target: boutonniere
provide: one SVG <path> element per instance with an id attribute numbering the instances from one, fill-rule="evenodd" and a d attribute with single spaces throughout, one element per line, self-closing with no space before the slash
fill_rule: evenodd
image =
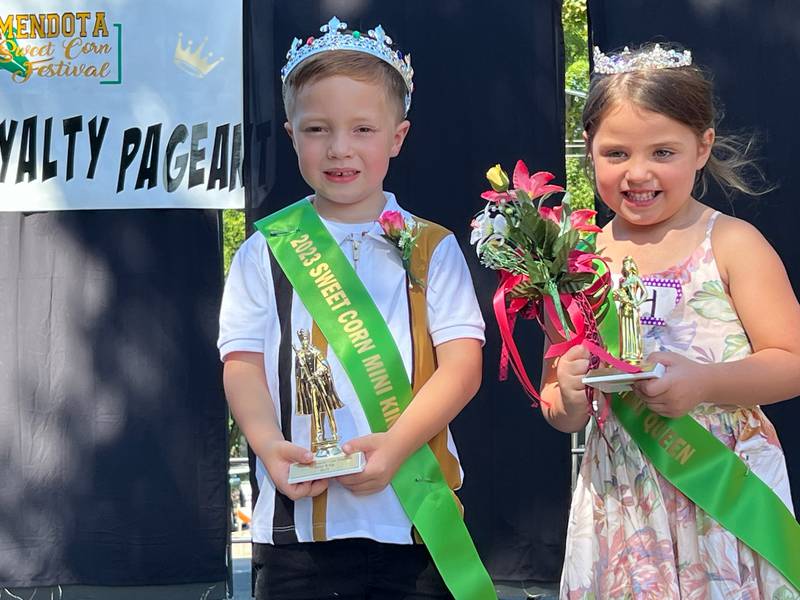
<path id="1" fill-rule="evenodd" d="M 402 264 L 409 278 L 410 284 L 422 287 L 422 282 L 411 273 L 411 256 L 421 229 L 425 225 L 410 218 L 406 221 L 401 212 L 389 210 L 382 213 L 378 219 L 378 223 L 382 229 L 384 238 L 394 245 L 400 252 Z"/>

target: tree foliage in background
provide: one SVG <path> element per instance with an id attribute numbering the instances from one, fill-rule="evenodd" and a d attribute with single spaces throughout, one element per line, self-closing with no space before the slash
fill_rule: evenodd
<path id="1" fill-rule="evenodd" d="M 566 117 L 565 130 L 567 143 L 582 142 L 583 128 L 581 118 L 585 95 L 588 90 L 589 78 L 588 42 L 586 0 L 562 0 L 562 23 L 564 32 L 565 56 Z M 594 188 L 586 175 L 582 148 L 569 147 L 567 154 L 566 166 L 567 174 L 567 188 L 570 192 L 573 208 L 594 208 Z"/>
<path id="2" fill-rule="evenodd" d="M 244 241 L 245 237 L 245 214 L 243 210 L 236 210 L 232 209 L 223 211 L 222 219 L 223 223 L 223 249 L 224 273 L 226 277 L 228 273 L 233 256 Z"/>
<path id="3" fill-rule="evenodd" d="M 223 255 L 224 273 L 227 278 L 233 256 L 245 239 L 245 214 L 243 210 L 230 209 L 222 211 L 223 237 Z M 229 456 L 234 457 L 244 456 L 244 447 L 241 432 L 238 426 L 229 414 Z"/>

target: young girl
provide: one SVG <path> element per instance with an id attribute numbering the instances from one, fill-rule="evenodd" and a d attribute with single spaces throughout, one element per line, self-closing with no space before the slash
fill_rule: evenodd
<path id="1" fill-rule="evenodd" d="M 686 52 L 668 51 L 657 46 L 610 56 L 595 51 L 595 70 L 583 117 L 588 158 L 592 161 L 599 196 L 616 215 L 597 237 L 617 281 L 624 257 L 634 257 L 649 295 L 641 311 L 646 360 L 667 366 L 664 377 L 637 384 L 635 391 L 652 411 L 670 418 L 688 414 L 731 449 L 791 508 L 791 499 L 784 457 L 773 426 L 758 407 L 800 395 L 800 310 L 780 258 L 758 231 L 748 223 L 718 213 L 699 201 L 709 174 L 724 188 L 754 193 L 740 171 L 752 165 L 733 142 L 716 136 L 712 85 Z M 560 596 L 569 599 L 795 599 L 800 594 L 773 566 L 728 532 L 661 476 L 611 412 L 601 434 L 593 423 L 572 503 Z M 590 355 L 583 347 L 574 347 L 557 360 L 546 362 L 543 377 L 544 416 L 554 427 L 570 433 L 587 425 L 587 402 L 581 379 L 588 369 Z"/>

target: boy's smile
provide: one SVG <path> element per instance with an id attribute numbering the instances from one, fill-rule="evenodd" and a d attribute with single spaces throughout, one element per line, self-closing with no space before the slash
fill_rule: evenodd
<path id="1" fill-rule="evenodd" d="M 365 222 L 377 219 L 384 206 L 383 181 L 391 158 L 398 154 L 410 125 L 406 120 L 398 122 L 396 107 L 392 105 L 383 86 L 379 83 L 357 81 L 345 76 L 332 76 L 308 84 L 298 91 L 292 112 L 285 126 L 293 142 L 302 176 L 315 192 L 315 205 L 321 216 L 342 222 Z"/>
<path id="2" fill-rule="evenodd" d="M 355 180 L 360 172 L 360 171 L 353 169 L 332 169 L 324 171 L 326 177 L 331 181 L 337 183 L 348 183 Z"/>

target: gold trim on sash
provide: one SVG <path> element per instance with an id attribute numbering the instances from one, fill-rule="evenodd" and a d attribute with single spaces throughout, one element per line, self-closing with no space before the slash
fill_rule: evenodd
<path id="1" fill-rule="evenodd" d="M 428 329 L 426 288 L 416 285 L 407 288 L 408 292 L 412 345 L 412 391 L 415 396 L 433 374 L 437 366 L 434 346 Z M 438 244 L 451 232 L 438 224 L 417 218 L 425 227 L 420 228 L 420 234 L 417 240 L 417 244 L 411 257 L 411 271 L 423 284 L 427 285 L 428 272 L 431 258 Z M 439 432 L 428 442 L 437 460 L 447 483 L 451 490 L 459 488 L 462 482 L 459 462 L 447 447 L 448 433 L 447 428 Z M 463 517 L 464 510 L 459 498 L 453 493 L 454 500 Z M 415 543 L 423 543 L 417 532 L 412 527 L 412 532 Z"/>

